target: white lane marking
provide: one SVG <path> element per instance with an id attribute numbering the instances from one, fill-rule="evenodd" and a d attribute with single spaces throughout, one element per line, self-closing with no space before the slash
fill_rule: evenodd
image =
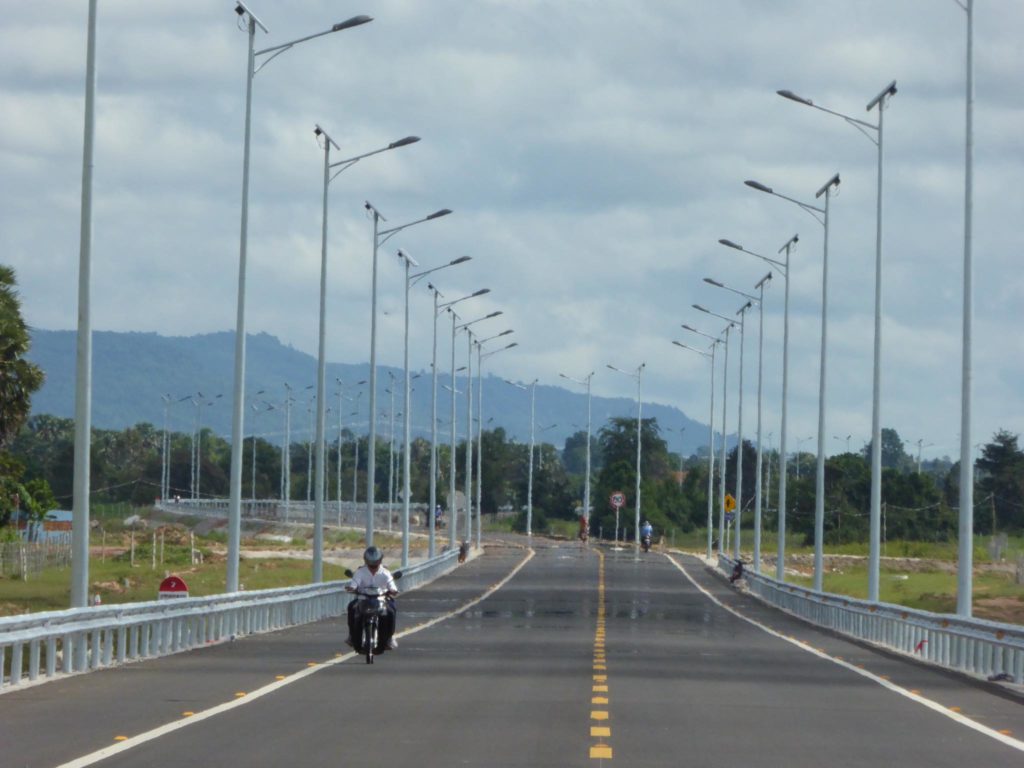
<path id="1" fill-rule="evenodd" d="M 786 636 L 757 621 L 746 616 L 726 605 L 697 583 L 681 564 L 668 554 L 664 556 L 701 592 L 709 599 L 723 609 L 769 634 L 793 645 L 800 649 L 845 668 L 874 682 L 889 690 L 926 707 L 958 723 L 1024 753 L 1024 742 L 985 726 L 957 712 L 952 711 L 943 705 L 895 684 L 868 671 L 857 667 L 843 660 L 838 659 Z"/>
<path id="2" fill-rule="evenodd" d="M 131 737 L 125 740 L 62 764 L 56 768 L 83 768 L 173 732 L 250 703 L 326 668 L 341 663 L 356 656 L 353 651 L 305 669 L 248 693 L 243 697 L 224 703 Z M 470 609 L 500 589 L 518 573 L 536 554 L 531 548 L 526 557 L 504 578 L 478 597 L 448 613 L 400 632 L 396 636 L 400 638 L 426 629 L 440 622 L 454 617 Z"/>

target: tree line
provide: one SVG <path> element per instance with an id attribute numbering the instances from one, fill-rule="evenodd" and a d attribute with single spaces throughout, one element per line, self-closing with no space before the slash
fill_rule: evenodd
<path id="1" fill-rule="evenodd" d="M 946 540 L 956 539 L 959 466 L 953 464 L 936 472 L 920 471 L 893 429 L 884 429 L 882 491 L 887 539 Z M 641 420 L 641 513 L 662 533 L 704 528 L 707 514 L 707 449 L 685 458 L 670 451 L 655 418 Z M 151 505 L 161 493 L 163 432 L 147 422 L 124 430 L 94 430 L 91 460 L 92 501 Z M 74 441 L 74 420 L 39 414 L 26 420 L 3 454 L 4 473 L 15 470 L 29 499 L 38 493 L 50 506 L 71 507 Z M 1015 435 L 1001 430 L 984 446 L 976 463 L 975 533 L 1024 532 L 1024 454 Z M 613 536 L 616 513 L 608 501 L 614 492 L 626 495 L 619 524 L 632 536 L 637 432 L 634 418 L 612 418 L 591 439 L 591 530 Z M 535 445 L 532 490 L 534 530 L 544 531 L 547 518 L 574 520 L 583 512 L 587 434 L 581 430 L 567 438 L 561 448 L 543 441 Z M 825 541 L 832 545 L 867 540 L 870 496 L 870 443 L 861 450 L 828 457 L 825 464 Z M 529 492 L 529 445 L 512 440 L 501 427 L 482 432 L 482 512 L 488 516 L 502 511 L 522 516 Z M 346 430 L 326 447 L 325 499 L 365 501 L 368 437 Z M 282 498 L 282 448 L 258 437 L 244 440 L 242 497 Z M 812 541 L 814 525 L 814 455 L 797 452 L 788 461 L 788 531 Z M 229 495 L 230 443 L 206 428 L 198 435 L 200 496 L 220 499 Z M 172 432 L 169 439 L 170 495 L 191 496 L 195 434 Z M 376 500 L 401 499 L 401 448 L 379 439 L 376 446 Z M 299 501 L 312 498 L 312 445 L 295 441 L 290 448 L 290 499 Z M 410 499 L 424 503 L 429 496 L 430 442 L 418 437 L 410 445 Z M 775 529 L 779 452 L 765 450 L 762 465 L 762 523 L 765 530 Z M 756 445 L 743 441 L 743 514 L 746 527 L 752 519 L 757 465 Z M 439 504 L 449 509 L 450 446 L 439 444 L 437 490 Z M 456 446 L 456 487 L 460 492 L 465 486 L 465 441 Z M 725 490 L 735 492 L 736 447 L 727 453 Z M 717 455 L 712 497 L 716 523 L 721 466 Z M 11 511 L 10 499 L 0 502 L 0 524 L 6 522 Z"/>

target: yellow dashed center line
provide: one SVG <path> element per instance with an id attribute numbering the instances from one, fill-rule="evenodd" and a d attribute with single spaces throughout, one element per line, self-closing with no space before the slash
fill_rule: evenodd
<path id="1" fill-rule="evenodd" d="M 605 649 L 606 630 L 605 587 L 605 575 L 604 554 L 598 550 L 599 563 L 598 576 L 598 602 L 592 668 L 594 672 L 593 677 L 592 693 L 601 695 L 592 695 L 590 705 L 608 707 L 610 700 L 607 674 L 596 674 L 607 671 L 607 659 Z M 610 760 L 613 756 L 612 747 L 605 741 L 611 737 L 611 728 L 607 725 L 590 725 L 590 736 L 598 741 L 590 746 L 589 755 L 592 759 Z M 610 716 L 608 709 L 591 709 L 590 721 L 608 723 Z"/>

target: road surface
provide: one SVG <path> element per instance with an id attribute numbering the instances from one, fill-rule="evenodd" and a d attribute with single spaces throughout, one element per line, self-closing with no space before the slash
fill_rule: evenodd
<path id="1" fill-rule="evenodd" d="M 430 585 L 399 597 L 399 648 L 368 665 L 344 647 L 342 618 L 41 685 L 0 696 L 0 762 L 4 766 L 339 766 L 631 766 L 989 766 L 1024 765 L 1024 698 L 1005 688 L 968 680 L 850 642 L 787 617 L 734 590 L 696 558 L 651 553 L 637 560 L 632 551 L 535 540 L 531 548 L 496 541 L 483 555 Z"/>

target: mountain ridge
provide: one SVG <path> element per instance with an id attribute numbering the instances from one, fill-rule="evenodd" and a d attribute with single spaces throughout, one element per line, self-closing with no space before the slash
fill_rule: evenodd
<path id="1" fill-rule="evenodd" d="M 172 403 L 166 407 L 169 428 L 180 433 L 192 430 L 198 413 L 202 427 L 230 437 L 235 334 L 232 330 L 186 336 L 163 336 L 154 332 L 93 331 L 92 423 L 95 429 L 122 429 L 144 421 L 162 428 L 166 409 L 161 396 L 169 393 Z M 246 350 L 246 435 L 256 433 L 278 443 L 284 432 L 285 381 L 292 385 L 291 440 L 304 441 L 311 432 L 317 360 L 265 332 L 248 334 Z M 33 397 L 32 413 L 73 418 L 77 331 L 32 329 L 32 346 L 26 357 L 46 371 L 46 383 Z M 537 384 L 535 438 L 561 447 L 567 437 L 586 425 L 586 394 L 554 385 Z M 529 394 L 487 373 L 483 380 L 486 428 L 503 427 L 511 439 L 526 442 L 529 438 Z M 660 427 L 670 426 L 674 433 L 662 433 L 672 451 L 679 451 L 678 428 L 685 427 L 682 445 L 688 456 L 707 443 L 707 426 L 674 407 L 644 401 L 644 418 L 657 417 Z M 328 435 L 337 434 L 338 380 L 350 385 L 369 378 L 369 363 L 328 362 L 326 368 L 328 398 Z M 592 427 L 595 434 L 612 417 L 635 417 L 636 402 L 632 399 L 594 396 L 592 400 Z M 417 383 L 412 391 L 413 436 L 429 437 L 430 390 L 428 369 L 410 372 L 426 378 L 428 386 Z M 386 392 L 389 371 L 401 382 L 405 372 L 399 367 L 378 365 L 378 412 L 385 412 L 378 424 L 378 435 L 385 438 L 389 429 L 390 396 Z M 366 434 L 368 429 L 366 394 L 342 406 L 344 427 Z M 450 375 L 438 372 L 438 434 L 443 441 L 449 433 L 450 395 L 441 385 L 450 385 Z M 465 436 L 465 397 L 460 393 L 456 405 L 457 439 Z M 188 407 L 186 400 L 200 393 L 209 407 Z M 465 377 L 456 377 L 456 391 L 465 393 Z M 403 420 L 395 415 L 396 432 L 401 436 Z M 399 391 L 394 408 L 400 412 L 403 400 Z M 348 397 L 367 387 L 363 386 L 341 394 Z M 558 424 L 541 434 L 539 425 Z"/>

